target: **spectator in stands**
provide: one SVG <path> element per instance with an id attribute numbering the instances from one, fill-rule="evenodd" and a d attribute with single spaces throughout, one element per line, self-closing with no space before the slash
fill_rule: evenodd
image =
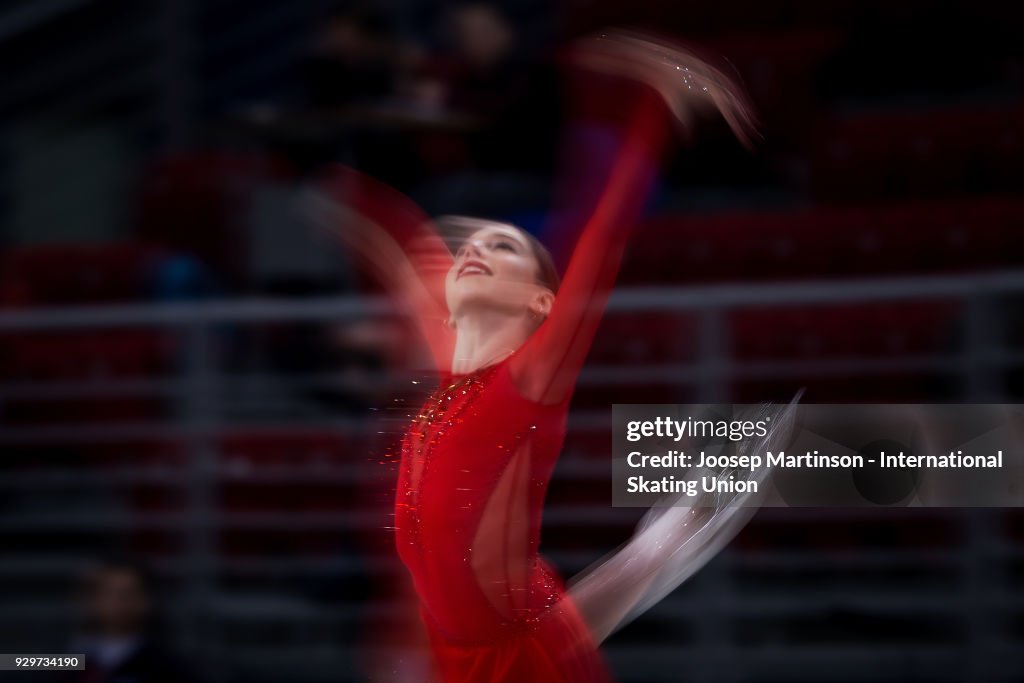
<path id="1" fill-rule="evenodd" d="M 156 630 L 155 583 L 153 576 L 145 566 L 128 558 L 111 557 L 101 561 L 84 574 L 78 587 L 78 598 L 81 611 L 81 628 L 64 651 L 85 655 L 85 671 L 64 672 L 56 679 L 64 683 L 192 683 L 201 680 L 164 647 Z"/>
<path id="2" fill-rule="evenodd" d="M 387 16 L 378 10 L 368 5 L 343 8 L 330 15 L 315 39 L 313 54 L 307 62 L 307 80 L 311 105 L 319 107 L 341 106 L 385 100 L 395 93 L 400 61 L 405 53 L 400 47 Z"/>
<path id="3" fill-rule="evenodd" d="M 451 108 L 478 117 L 484 125 L 471 141 L 473 163 L 484 170 L 521 170 L 550 172 L 553 161 L 551 152 L 556 146 L 556 123 L 559 119 L 557 85 L 551 75 L 555 70 L 527 49 L 520 31 L 505 12 L 496 4 L 483 0 L 467 0 L 453 7 L 447 16 L 446 31 L 453 61 L 446 68 L 447 103 Z"/>
<path id="4" fill-rule="evenodd" d="M 557 71 L 541 52 L 524 40 L 524 33 L 499 6 L 485 0 L 464 0 L 447 11 L 444 24 L 447 51 L 424 72 L 424 78 L 433 78 L 439 84 L 440 96 L 447 111 L 466 117 L 474 124 L 462 137 L 462 164 L 445 169 L 415 195 L 431 213 L 478 213 L 522 222 L 523 216 L 550 205 L 550 184 L 561 118 Z"/>
<path id="5" fill-rule="evenodd" d="M 316 111 L 318 121 L 327 125 L 306 126 L 302 123 L 277 131 L 282 152 L 302 171 L 312 171 L 321 164 L 343 159 L 370 173 L 383 177 L 400 187 L 407 187 L 418 172 L 415 149 L 409 130 L 402 129 L 400 113 L 414 106 L 407 98 L 413 71 L 421 60 L 420 49 L 399 35 L 392 15 L 368 2 L 342 4 L 316 27 L 308 60 L 303 63 L 303 77 L 307 87 L 307 105 Z"/>

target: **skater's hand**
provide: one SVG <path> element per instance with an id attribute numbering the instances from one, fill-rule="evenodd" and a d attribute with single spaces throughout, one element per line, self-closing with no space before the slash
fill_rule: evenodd
<path id="1" fill-rule="evenodd" d="M 731 78 L 689 49 L 679 44 L 646 33 L 611 30 L 577 41 L 568 53 L 570 61 L 580 67 L 645 83 L 658 92 L 674 115 L 687 131 L 692 126 L 695 116 L 704 112 L 717 111 L 723 116 L 738 139 L 749 147 L 756 132 L 751 108 L 739 86 Z"/>

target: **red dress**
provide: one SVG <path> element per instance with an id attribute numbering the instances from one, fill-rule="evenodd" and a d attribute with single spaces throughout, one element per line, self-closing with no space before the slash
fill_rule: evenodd
<path id="1" fill-rule="evenodd" d="M 606 171 L 602 191 L 585 198 L 589 202 L 573 232 L 579 236 L 549 316 L 520 349 L 501 362 L 463 376 L 449 372 L 454 345 L 443 294 L 444 275 L 453 260 L 441 241 L 413 240 L 413 234 L 421 233 L 425 218 L 408 200 L 350 169 L 337 169 L 329 187 L 347 208 L 345 229 L 365 232 L 368 241 L 353 240 L 393 288 L 397 301 L 412 311 L 439 367 L 440 386 L 428 399 L 404 437 L 395 511 L 397 551 L 410 572 L 429 637 L 437 678 L 445 683 L 598 683 L 609 680 L 606 668 L 585 624 L 558 577 L 539 555 L 541 516 L 547 486 L 563 442 L 570 398 L 619 266 L 630 226 L 637 221 L 650 187 L 669 118 L 662 100 L 651 90 L 635 86 L 614 91 L 616 106 L 603 109 L 596 122 L 620 132 L 615 148 L 596 160 L 576 155 L 577 163 L 600 162 Z M 396 253 L 407 253 L 416 282 L 393 275 L 401 269 L 388 259 Z M 523 394 L 524 380 L 543 389 L 534 401 Z"/>
<path id="2" fill-rule="evenodd" d="M 564 438 L 568 400 L 549 406 L 524 398 L 513 382 L 508 360 L 466 375 L 445 377 L 440 388 L 431 395 L 403 442 L 403 461 L 397 490 L 396 520 L 398 552 L 413 577 L 440 680 L 488 683 L 496 681 L 603 681 L 608 679 L 597 651 L 557 576 L 539 556 L 541 515 L 546 489 Z"/>

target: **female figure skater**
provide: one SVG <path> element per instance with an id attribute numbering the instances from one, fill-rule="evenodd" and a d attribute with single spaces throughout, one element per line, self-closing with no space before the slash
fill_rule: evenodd
<path id="1" fill-rule="evenodd" d="M 629 229 L 640 215 L 673 117 L 687 125 L 698 110 L 717 109 L 745 141 L 750 120 L 737 89 L 726 77 L 694 56 L 640 35 L 617 33 L 586 41 L 573 52 L 573 64 L 595 82 L 582 98 L 585 118 L 618 131 L 614 154 L 601 160 L 605 170 L 602 190 L 582 216 L 573 255 L 561 283 L 547 251 L 530 235 L 511 225 L 471 218 L 446 218 L 440 227 L 463 232 L 453 255 L 412 202 L 352 170 L 337 169 L 324 185 L 332 200 L 321 204 L 326 218 L 352 246 L 360 250 L 417 320 L 440 376 L 440 385 L 416 415 L 404 438 L 395 506 L 396 547 L 412 578 L 429 638 L 437 680 L 447 683 L 598 683 L 609 679 L 596 644 L 703 564 L 742 520 L 722 499 L 650 516 L 631 542 L 579 581 L 571 594 L 539 554 L 541 515 L 546 489 L 563 441 L 570 398 L 621 260 Z M 591 164 L 584 149 L 574 163 Z"/>

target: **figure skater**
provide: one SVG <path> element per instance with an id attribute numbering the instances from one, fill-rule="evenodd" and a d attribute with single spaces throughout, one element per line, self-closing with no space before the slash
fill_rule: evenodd
<path id="1" fill-rule="evenodd" d="M 597 646 L 602 639 L 669 591 L 711 557 L 745 520 L 739 498 L 713 498 L 649 513 L 633 539 L 567 588 L 538 552 L 544 496 L 564 439 L 569 402 L 619 266 L 630 228 L 640 216 L 673 120 L 688 128 L 702 110 L 718 110 L 741 139 L 748 140 L 751 119 L 738 89 L 728 78 L 692 54 L 643 34 L 608 33 L 576 45 L 569 63 L 589 92 L 578 99 L 585 120 L 617 130 L 614 154 L 595 161 L 606 169 L 602 190 L 580 216 L 575 249 L 561 281 L 547 251 L 536 239 L 511 224 L 453 216 L 431 225 L 414 204 L 388 188 L 350 169 L 337 168 L 322 182 L 317 215 L 362 254 L 393 293 L 396 302 L 416 318 L 441 380 L 404 434 L 395 506 L 396 548 L 412 578 L 430 645 L 436 678 L 445 683 L 487 682 L 594 683 L 610 680 Z M 584 148 L 572 164 L 595 164 Z M 441 234 L 453 242 L 452 231 L 460 233 L 453 254 Z"/>

